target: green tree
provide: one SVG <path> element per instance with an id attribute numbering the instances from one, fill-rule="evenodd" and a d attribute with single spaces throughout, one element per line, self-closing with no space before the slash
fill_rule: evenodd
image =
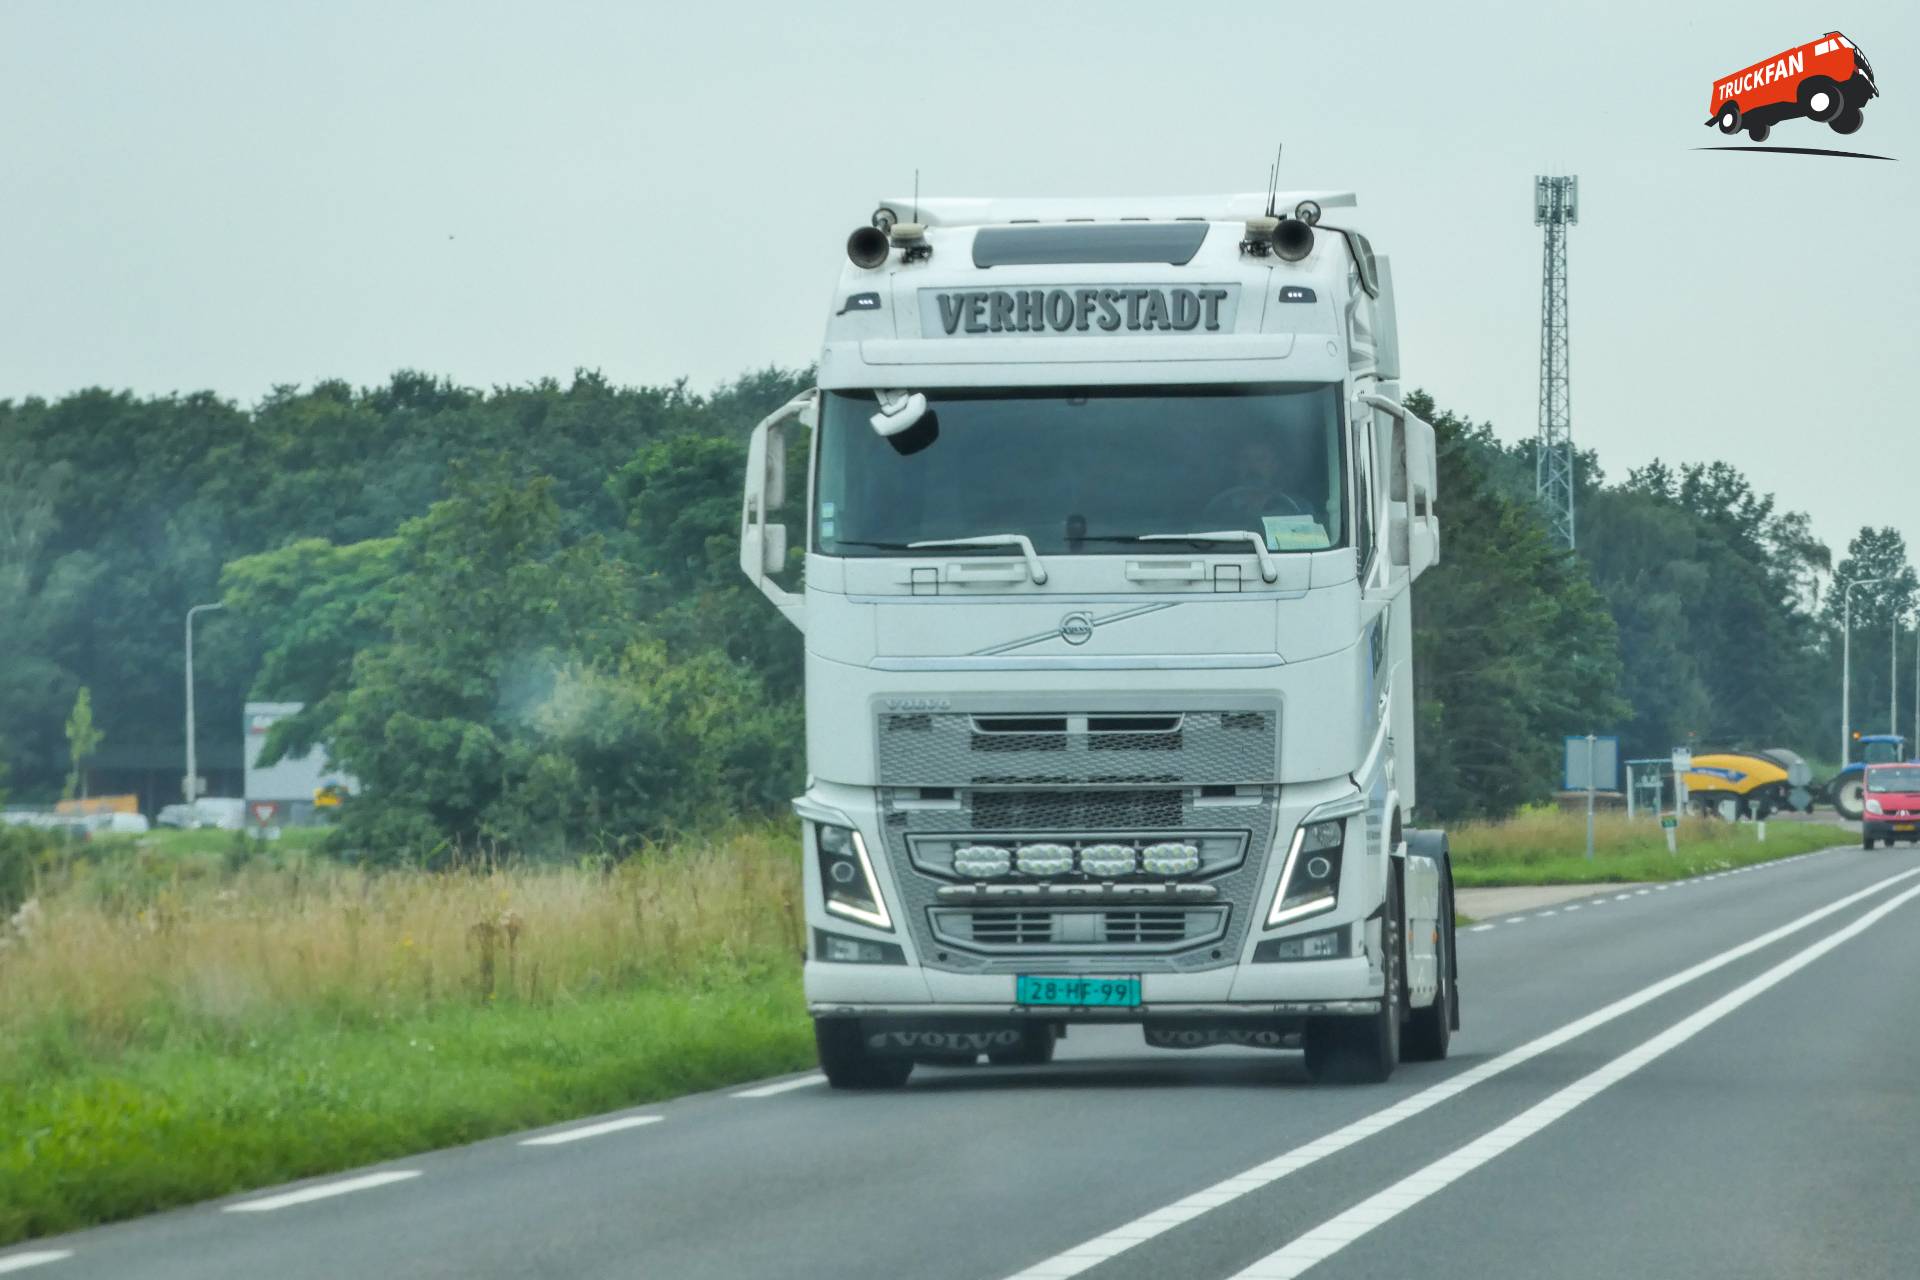
<path id="1" fill-rule="evenodd" d="M 1549 796 L 1555 784 L 1563 734 L 1610 731 L 1628 712 L 1616 693 L 1620 668 L 1614 624 L 1579 560 L 1554 547 L 1533 505 L 1502 493 L 1482 462 L 1497 447 L 1488 428 L 1436 410 L 1426 393 L 1414 393 L 1407 403 L 1437 430 L 1442 559 L 1413 589 L 1420 808 L 1444 818 L 1502 814 Z"/>
<path id="2" fill-rule="evenodd" d="M 83 685 L 79 690 L 65 727 L 71 765 L 63 793 L 63 798 L 85 797 L 87 793 L 85 765 L 99 747 L 104 735 L 95 725 L 92 712 L 91 690 Z"/>

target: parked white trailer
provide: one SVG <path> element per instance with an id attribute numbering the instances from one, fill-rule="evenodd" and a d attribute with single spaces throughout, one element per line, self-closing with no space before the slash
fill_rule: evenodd
<path id="1" fill-rule="evenodd" d="M 1044 1062 L 1070 1024 L 1130 1022 L 1155 1046 L 1301 1045 L 1314 1076 L 1383 1080 L 1401 1058 L 1442 1058 L 1459 1017 L 1446 838 L 1403 826 L 1414 795 L 1410 584 L 1438 558 L 1433 430 L 1402 407 L 1391 273 L 1361 234 L 1330 225 L 1351 194 L 1298 194 L 1103 201 L 887 200 L 851 238 L 830 307 L 816 390 L 773 413 L 752 435 L 741 530 L 743 570 L 805 635 L 808 789 L 794 804 L 805 821 L 806 993 L 827 1078 L 838 1087 L 898 1086 L 918 1061 Z M 786 433 L 808 428 L 803 587 L 789 577 Z"/>

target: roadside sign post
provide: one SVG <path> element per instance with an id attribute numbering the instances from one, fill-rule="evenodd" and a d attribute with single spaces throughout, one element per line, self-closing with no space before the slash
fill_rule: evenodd
<path id="1" fill-rule="evenodd" d="M 1669 853 L 1677 854 L 1676 839 L 1677 816 L 1662 816 L 1660 820 Z"/>
<path id="2" fill-rule="evenodd" d="M 1586 791 L 1586 859 L 1591 860 L 1595 855 L 1595 814 L 1596 792 L 1601 788 L 1603 778 L 1606 790 L 1616 788 L 1619 772 L 1618 737 L 1588 734 L 1583 736 L 1567 736 L 1564 740 L 1563 791 Z"/>
<path id="3" fill-rule="evenodd" d="M 1687 793 L 1685 779 L 1685 774 L 1690 771 L 1692 758 L 1690 748 L 1678 747 L 1673 750 L 1671 760 L 1675 782 L 1675 814 L 1684 813 L 1687 803 Z"/>
<path id="4" fill-rule="evenodd" d="M 255 833 L 258 838 L 268 839 L 277 838 L 278 832 L 274 824 L 280 808 L 279 803 L 274 801 L 255 801 L 248 806 L 257 828 Z"/>
<path id="5" fill-rule="evenodd" d="M 1585 856 L 1588 861 L 1593 860 L 1595 852 L 1594 822 L 1595 810 L 1595 781 L 1594 754 L 1597 735 L 1589 734 L 1586 739 L 1588 763 L 1586 783 L 1586 845 Z"/>

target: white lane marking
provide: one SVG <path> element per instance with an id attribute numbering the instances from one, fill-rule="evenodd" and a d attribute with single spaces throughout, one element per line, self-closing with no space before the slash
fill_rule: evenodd
<path id="1" fill-rule="evenodd" d="M 1236 1274 L 1233 1280 L 1291 1280 L 1355 1240 L 1560 1119 L 1581 1104 L 1698 1034 L 1920 895 L 1920 887 L 1912 888 L 1871 910 L 1861 918 L 1808 947 L 1489 1132 L 1320 1225 Z"/>
<path id="2" fill-rule="evenodd" d="M 1549 909 L 1533 913 L 1538 917 L 1546 917 L 1556 914 L 1556 909 Z"/>
<path id="3" fill-rule="evenodd" d="M 1468 931 L 1475 933 L 1489 931 L 1496 927 L 1492 924 L 1484 924 L 1471 927 Z"/>
<path id="4" fill-rule="evenodd" d="M 1075 1276 L 1208 1210 L 1260 1189 L 1368 1137 L 1418 1115 L 1440 1103 L 1631 1012 L 1668 993 L 1774 943 L 1896 883 L 1920 875 L 1918 868 L 1891 876 L 1661 980 L 1544 1035 L 1231 1178 L 1143 1216 L 1018 1272 L 1009 1280 L 1035 1280 Z"/>
<path id="5" fill-rule="evenodd" d="M 1581 909 L 1579 905 L 1575 904 L 1569 904 L 1563 908 L 1564 911 L 1569 912 L 1577 911 Z"/>
<path id="6" fill-rule="evenodd" d="M 1664 883 L 1653 886 L 1655 891 L 1666 891 L 1670 886 Z"/>
<path id="7" fill-rule="evenodd" d="M 1636 892 L 1636 896 L 1645 896 L 1651 891 L 1643 888 Z"/>
<path id="8" fill-rule="evenodd" d="M 72 1256 L 72 1250 L 38 1250 L 0 1256 L 0 1273 L 16 1272 L 32 1267 L 65 1259 Z"/>
<path id="9" fill-rule="evenodd" d="M 1624 900 L 1632 896 L 1630 892 L 1623 892 L 1615 895 L 1615 900 Z"/>
<path id="10" fill-rule="evenodd" d="M 814 1074 L 733 1093 L 731 1097 L 745 1099 L 755 1099 L 773 1096 L 802 1088 L 826 1083 L 824 1074 Z"/>
<path id="11" fill-rule="evenodd" d="M 251 1212 L 275 1210 L 372 1188 L 418 1177 L 422 1172 L 418 1170 L 393 1170 L 334 1181 L 279 1194 L 224 1206 L 225 1212 Z"/>
<path id="12" fill-rule="evenodd" d="M 642 1116 L 632 1116 L 591 1124 L 523 1140 L 519 1145 L 526 1146 L 541 1146 L 562 1144 L 626 1130 L 658 1122 L 663 1118 L 655 1114 Z"/>

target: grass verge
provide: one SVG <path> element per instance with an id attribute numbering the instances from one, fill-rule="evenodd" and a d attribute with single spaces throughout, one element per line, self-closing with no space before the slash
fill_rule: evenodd
<path id="1" fill-rule="evenodd" d="M 167 850 L 75 863 L 43 877 L 33 901 L 0 930 L 0 1240 L 0 1244 L 801 1067 L 813 1058 L 799 987 L 798 842 L 786 828 L 769 826 L 637 857 L 622 865 L 456 874 L 363 871 L 282 854 L 216 874 Z"/>
<path id="2" fill-rule="evenodd" d="M 1456 885 L 1462 887 L 1668 881 L 1804 853 L 1848 842 L 1855 837 L 1843 828 L 1801 821 L 1769 821 L 1766 841 L 1759 841 L 1755 824 L 1692 818 L 1682 820 L 1676 833 L 1677 852 L 1668 854 L 1662 829 L 1648 818 L 1629 821 L 1622 815 L 1599 815 L 1595 824 L 1595 858 L 1585 858 L 1585 815 L 1532 809 L 1502 823 L 1466 823 L 1449 831 Z"/>

